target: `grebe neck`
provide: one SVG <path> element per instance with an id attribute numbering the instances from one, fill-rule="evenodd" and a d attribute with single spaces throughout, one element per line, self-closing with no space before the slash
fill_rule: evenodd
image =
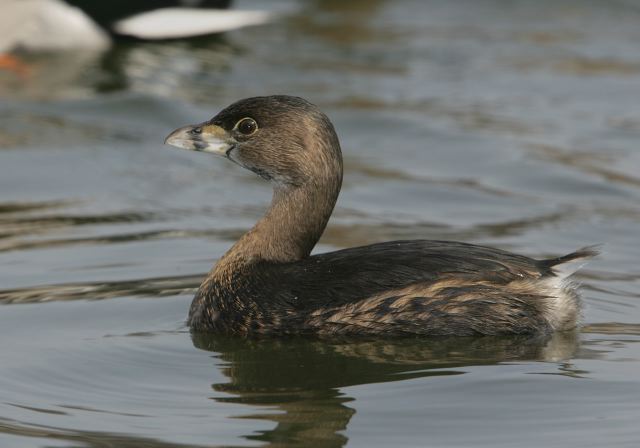
<path id="1" fill-rule="evenodd" d="M 256 223 L 254 227 L 242 236 L 219 261 L 214 270 L 214 274 L 236 270 L 245 265 L 260 261 L 265 261 L 281 263 L 294 262 L 308 257 L 313 248 L 323 233 L 335 205 L 340 189 L 342 176 L 341 169 L 338 177 L 326 182 L 312 182 L 299 186 L 279 185 L 275 187 L 271 204 L 264 216 Z"/>

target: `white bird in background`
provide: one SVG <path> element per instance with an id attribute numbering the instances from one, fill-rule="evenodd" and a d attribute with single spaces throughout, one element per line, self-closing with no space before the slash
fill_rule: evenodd
<path id="1" fill-rule="evenodd" d="M 56 51 L 68 49 L 104 49 L 109 47 L 112 37 L 120 35 L 147 40 L 176 39 L 219 33 L 254 25 L 264 24 L 272 18 L 272 14 L 264 11 L 234 10 L 221 9 L 229 6 L 230 0 L 32 0 L 0 0 L 0 67 L 11 69 L 18 61 L 8 53 L 15 50 L 30 51 Z"/>
<path id="2" fill-rule="evenodd" d="M 31 69 L 12 51 L 49 52 L 77 49 L 97 51 L 109 48 L 113 37 L 126 36 L 146 40 L 179 39 L 225 32 L 248 26 L 264 24 L 273 18 L 273 14 L 265 11 L 227 10 L 232 0 L 0 0 L 0 69 L 11 71 L 22 77 L 28 74 Z"/>

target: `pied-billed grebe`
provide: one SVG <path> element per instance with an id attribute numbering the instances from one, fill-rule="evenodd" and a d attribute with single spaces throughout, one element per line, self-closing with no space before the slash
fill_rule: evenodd
<path id="1" fill-rule="evenodd" d="M 233 245 L 204 280 L 191 305 L 188 320 L 191 330 L 238 334 L 405 335 L 483 335 L 544 333 L 575 328 L 579 312 L 579 301 L 574 286 L 566 279 L 571 271 L 560 266 L 566 263 L 592 257 L 596 252 L 590 247 L 555 259 L 538 260 L 492 248 L 458 242 L 419 240 L 386 242 L 310 256 L 311 251 L 323 232 L 336 202 L 342 182 L 342 157 L 338 138 L 330 121 L 316 106 L 301 98 L 288 96 L 269 96 L 244 99 L 229 106 L 209 121 L 176 129 L 164 142 L 182 148 L 220 155 L 270 181 L 274 190 L 272 204 L 262 219 Z"/>

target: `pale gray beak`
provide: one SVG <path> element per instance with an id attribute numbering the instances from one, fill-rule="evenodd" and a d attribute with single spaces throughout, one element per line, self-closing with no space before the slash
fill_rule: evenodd
<path id="1" fill-rule="evenodd" d="M 230 152 L 235 146 L 237 142 L 233 138 L 227 131 L 217 125 L 203 123 L 199 124 L 185 126 L 177 129 L 167 136 L 164 143 L 175 147 L 197 151 L 210 153 L 228 157 Z"/>

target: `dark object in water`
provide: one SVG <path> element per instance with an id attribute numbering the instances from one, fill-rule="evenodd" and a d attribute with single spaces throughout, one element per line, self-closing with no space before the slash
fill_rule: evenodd
<path id="1" fill-rule="evenodd" d="M 190 2 L 186 1 L 172 0 L 111 0 L 107 1 L 85 0 L 64 0 L 71 5 L 80 8 L 98 24 L 113 33 L 112 27 L 119 21 L 135 15 L 152 11 L 164 8 L 173 8 L 189 6 L 193 8 L 200 8 L 223 9 L 227 8 L 231 5 L 231 0 L 194 0 Z"/>

